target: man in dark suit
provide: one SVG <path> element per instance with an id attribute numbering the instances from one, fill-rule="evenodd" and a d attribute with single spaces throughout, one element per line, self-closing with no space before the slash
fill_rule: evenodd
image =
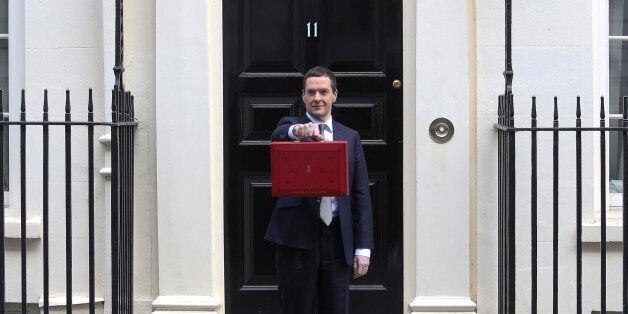
<path id="1" fill-rule="evenodd" d="M 352 272 L 354 278 L 365 275 L 368 270 L 373 242 L 372 212 L 365 157 L 358 133 L 332 119 L 331 113 L 332 105 L 337 99 L 338 93 L 335 75 L 325 67 L 316 67 L 309 70 L 303 78 L 302 98 L 306 108 L 306 115 L 299 117 L 283 117 L 272 134 L 272 141 L 283 141 L 300 140 L 304 141 L 345 140 L 348 144 L 349 197 L 289 197 L 279 198 L 270 220 L 265 239 L 275 244 L 279 291 L 282 313 L 301 314 L 319 313 L 324 314 L 349 313 L 349 284 Z"/>

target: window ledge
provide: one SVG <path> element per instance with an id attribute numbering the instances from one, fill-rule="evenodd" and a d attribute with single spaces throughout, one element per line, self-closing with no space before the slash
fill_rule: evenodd
<path id="1" fill-rule="evenodd" d="M 65 307 L 67 303 L 67 297 L 54 297 L 49 299 L 49 307 Z M 80 296 L 72 296 L 72 304 L 75 305 L 89 304 L 89 298 Z M 96 297 L 95 304 L 104 303 L 104 299 Z M 44 305 L 44 299 L 40 298 L 38 302 L 41 309 Z"/>
<path id="2" fill-rule="evenodd" d="M 5 238 L 12 239 L 12 238 L 19 239 L 21 238 L 21 222 L 20 218 L 10 217 L 5 217 Z M 37 239 L 41 238 L 41 227 L 42 221 L 41 217 L 36 217 L 31 219 L 27 219 L 26 224 L 26 239 Z"/>
<path id="3" fill-rule="evenodd" d="M 219 310 L 221 306 L 217 299 L 212 296 L 158 296 L 156 300 L 152 303 L 154 311 L 153 313 L 166 313 L 200 312 L 210 311 L 212 313 Z"/>
<path id="4" fill-rule="evenodd" d="M 583 243 L 599 243 L 600 241 L 601 225 L 597 224 L 582 224 L 582 239 Z M 609 223 L 606 227 L 606 243 L 619 242 L 619 243 L 623 242 L 623 237 L 622 233 L 623 231 L 623 227 L 621 223 Z"/>

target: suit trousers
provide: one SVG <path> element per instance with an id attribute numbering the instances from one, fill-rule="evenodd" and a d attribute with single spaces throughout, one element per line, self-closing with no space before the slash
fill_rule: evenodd
<path id="1" fill-rule="evenodd" d="M 319 244 L 312 249 L 303 249 L 276 244 L 276 260 L 279 288 L 279 297 L 283 314 L 349 314 L 349 285 L 352 267 L 346 263 L 342 242 L 339 219 L 335 216 L 329 226 L 320 221 L 320 229 Z"/>

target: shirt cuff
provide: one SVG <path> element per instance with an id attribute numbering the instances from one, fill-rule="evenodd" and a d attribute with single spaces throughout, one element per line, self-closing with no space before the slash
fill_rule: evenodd
<path id="1" fill-rule="evenodd" d="M 293 131 L 293 128 L 297 125 L 295 124 L 296 125 L 291 125 L 288 130 L 288 134 L 289 138 L 291 138 L 293 140 L 297 140 L 297 137 L 295 136 L 294 135 L 292 131 Z"/>
<path id="2" fill-rule="evenodd" d="M 370 258 L 371 252 L 371 250 L 369 249 L 356 249 L 355 251 L 355 255 L 365 256 L 366 257 Z"/>

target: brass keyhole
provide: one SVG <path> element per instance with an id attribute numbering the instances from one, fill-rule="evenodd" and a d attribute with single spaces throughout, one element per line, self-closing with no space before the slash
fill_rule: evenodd
<path id="1" fill-rule="evenodd" d="M 402 84 L 400 80 L 396 79 L 398 80 L 394 80 L 392 84 L 393 88 L 398 89 L 400 88 Z"/>

